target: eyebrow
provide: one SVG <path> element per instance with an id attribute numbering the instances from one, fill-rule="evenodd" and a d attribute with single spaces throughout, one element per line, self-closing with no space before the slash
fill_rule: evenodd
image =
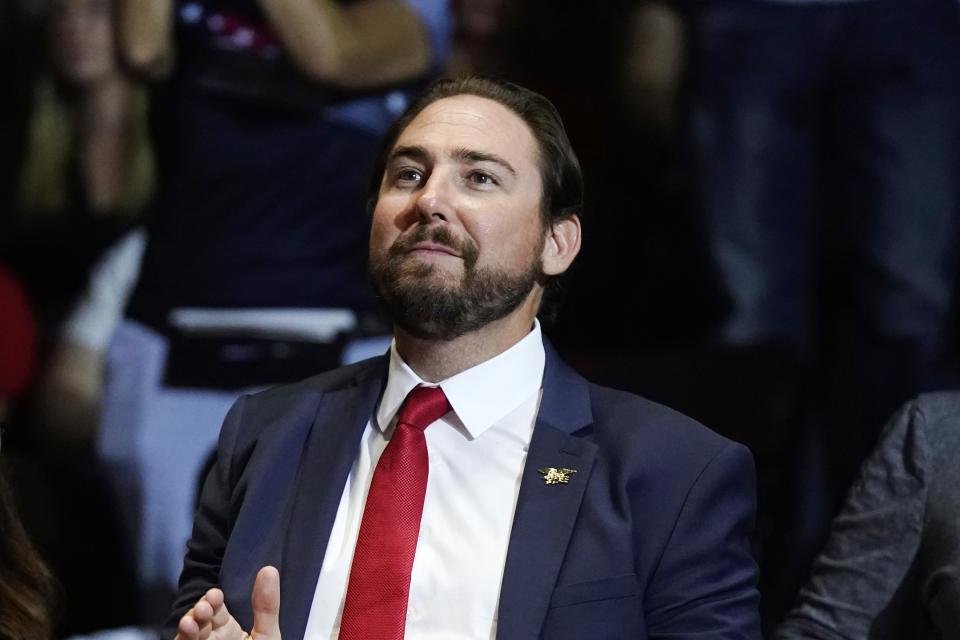
<path id="1" fill-rule="evenodd" d="M 425 148 L 418 145 L 405 145 L 395 147 L 389 157 L 389 161 L 392 162 L 398 158 L 405 157 L 424 162 L 430 157 Z"/>
<path id="2" fill-rule="evenodd" d="M 471 164 L 475 164 L 481 162 L 491 162 L 501 166 L 514 176 L 516 176 L 517 172 L 510 163 L 501 157 L 495 154 L 463 148 L 458 148 L 453 151 L 452 157 L 457 160 Z"/>
<path id="3" fill-rule="evenodd" d="M 473 164 L 481 162 L 491 162 L 500 165 L 512 175 L 516 176 L 517 172 L 509 162 L 496 154 L 459 147 L 453 151 L 452 158 L 458 161 Z M 426 161 L 431 156 L 424 147 L 417 145 L 405 145 L 396 147 L 390 155 L 390 162 L 404 156 L 419 161 Z"/>

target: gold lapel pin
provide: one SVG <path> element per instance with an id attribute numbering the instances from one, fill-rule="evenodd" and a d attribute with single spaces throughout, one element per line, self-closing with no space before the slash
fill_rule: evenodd
<path id="1" fill-rule="evenodd" d="M 546 485 L 563 484 L 569 483 L 572 474 L 576 473 L 578 470 L 567 468 L 560 468 L 548 467 L 537 469 L 538 473 L 542 476 Z"/>

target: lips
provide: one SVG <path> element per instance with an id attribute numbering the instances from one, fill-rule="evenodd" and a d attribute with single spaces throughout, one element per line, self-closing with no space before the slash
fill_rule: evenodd
<path id="1" fill-rule="evenodd" d="M 408 249 L 407 253 L 421 252 L 440 253 L 456 257 L 461 257 L 459 253 L 453 248 L 447 245 L 435 242 L 424 241 L 426 242 L 418 242 Z"/>
<path id="2" fill-rule="evenodd" d="M 410 258 L 417 262 L 447 261 L 443 256 L 449 256 L 461 260 L 467 270 L 471 270 L 476 261 L 479 253 L 475 244 L 466 238 L 458 238 L 448 228 L 441 226 L 430 226 L 424 225 L 417 228 L 397 239 L 388 250 L 387 255 L 389 260 L 395 261 L 398 265 Z"/>

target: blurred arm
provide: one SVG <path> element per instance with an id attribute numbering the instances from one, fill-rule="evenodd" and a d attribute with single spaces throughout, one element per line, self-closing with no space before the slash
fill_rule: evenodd
<path id="1" fill-rule="evenodd" d="M 886 618 L 881 627 L 888 625 L 897 617 L 895 594 L 904 582 L 920 545 L 928 486 L 925 468 L 927 445 L 924 435 L 923 414 L 912 402 L 891 419 L 877 447 L 861 468 L 860 476 L 851 489 L 841 512 L 834 521 L 825 547 L 814 563 L 809 580 L 799 593 L 796 605 L 774 636 L 778 640 L 852 640 L 869 637 L 881 617 Z"/>
<path id="2" fill-rule="evenodd" d="M 417 15 L 400 0 L 366 0 L 342 6 L 330 0 L 258 0 L 272 27 L 296 65 L 311 78 L 346 88 L 363 88 L 408 80 L 426 71 L 430 63 L 430 44 L 426 29 Z"/>
<path id="3" fill-rule="evenodd" d="M 173 11 L 172 0 L 117 0 L 117 42 L 122 59 L 127 66 L 136 72 L 150 78 L 160 78 L 171 70 L 174 60 L 173 27 Z"/>
<path id="4" fill-rule="evenodd" d="M 80 449 L 92 445 L 99 419 L 102 395 L 104 364 L 103 352 L 67 341 L 57 345 L 40 383 L 37 395 L 37 409 L 44 435 L 53 446 L 71 449 Z"/>
<path id="5" fill-rule="evenodd" d="M 56 446 L 83 447 L 92 443 L 99 420 L 102 396 L 106 354 L 111 337 L 119 324 L 137 278 L 146 242 L 145 230 L 138 228 L 122 237 L 106 252 L 93 269 L 86 289 L 62 327 L 61 335 L 39 384 L 37 396 L 37 408 L 46 437 Z"/>

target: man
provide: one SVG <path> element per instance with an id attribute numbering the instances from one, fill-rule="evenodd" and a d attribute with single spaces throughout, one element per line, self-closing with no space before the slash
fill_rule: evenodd
<path id="1" fill-rule="evenodd" d="M 374 281 L 396 324 L 389 355 L 238 401 L 223 425 L 216 467 L 205 483 L 168 638 L 179 622 L 179 639 L 242 637 L 252 624 L 254 637 L 321 638 L 759 638 L 755 565 L 748 546 L 754 508 L 753 468 L 749 452 L 675 412 L 628 394 L 591 385 L 565 366 L 542 336 L 536 317 L 546 294 L 581 249 L 582 174 L 557 113 L 545 98 L 509 83 L 476 78 L 438 82 L 407 110 L 386 137 L 375 175 L 370 260 Z M 384 478 L 409 464 L 413 470 L 403 480 Z"/>

